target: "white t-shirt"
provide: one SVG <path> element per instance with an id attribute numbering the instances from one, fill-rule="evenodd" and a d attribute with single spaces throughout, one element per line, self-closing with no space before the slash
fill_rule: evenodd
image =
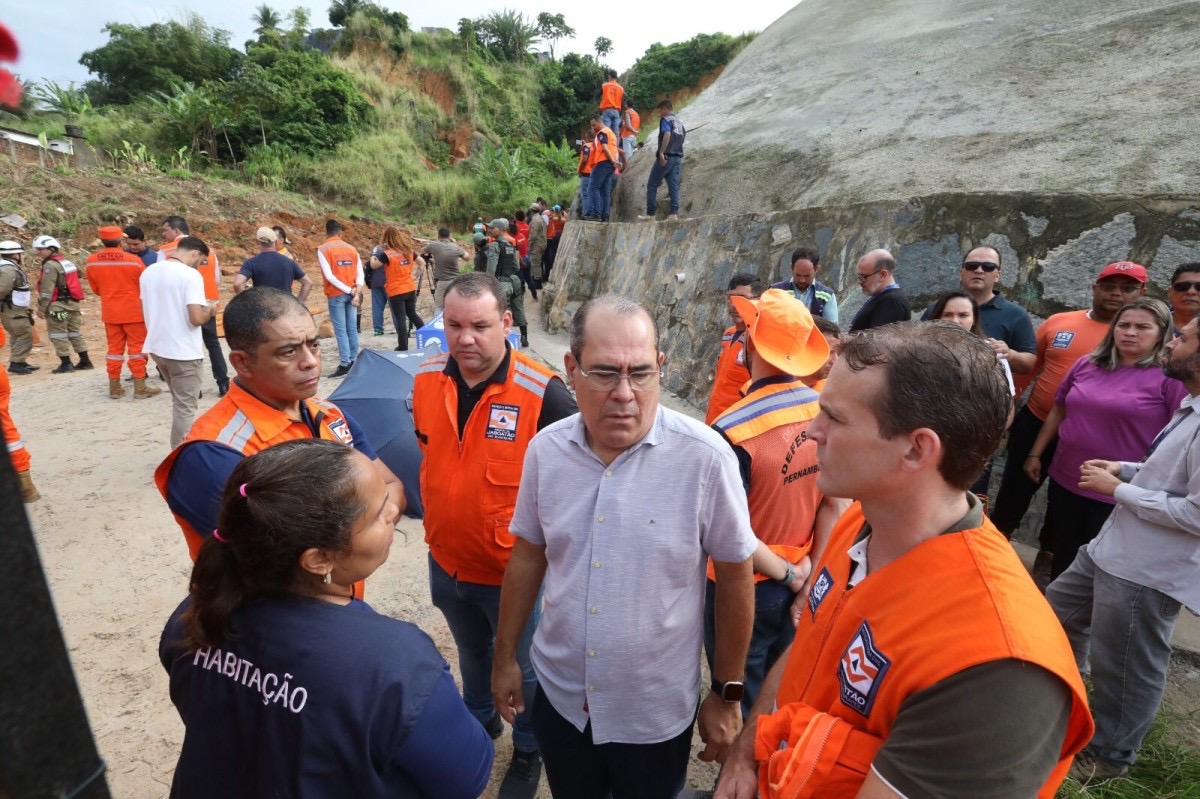
<path id="1" fill-rule="evenodd" d="M 148 353 L 175 360 L 197 360 L 205 357 L 201 328 L 190 323 L 187 305 L 207 306 L 202 275 L 198 271 L 171 257 L 144 270 L 140 278 L 141 299 L 147 334 L 143 350 Z"/>

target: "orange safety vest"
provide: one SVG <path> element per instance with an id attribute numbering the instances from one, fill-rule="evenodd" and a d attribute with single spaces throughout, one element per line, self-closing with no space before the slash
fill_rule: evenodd
<path id="1" fill-rule="evenodd" d="M 731 406 L 742 398 L 742 388 L 750 379 L 750 374 L 744 363 L 745 332 L 738 332 L 736 326 L 728 327 L 722 337 L 721 350 L 716 366 L 714 380 L 704 422 L 709 426 Z"/>
<path id="2" fill-rule="evenodd" d="M 356 286 L 359 260 L 358 252 L 353 247 L 336 236 L 329 239 L 318 248 L 318 254 L 323 256 L 334 277 L 353 290 Z M 325 280 L 324 289 L 325 297 L 332 297 L 341 296 L 347 293 Z"/>
<path id="3" fill-rule="evenodd" d="M 1090 741 L 1094 728 L 1078 669 L 1063 629 L 1009 544 L 986 517 L 981 527 L 930 538 L 849 589 L 845 588 L 853 565 L 847 554 L 866 522 L 857 502 L 839 520 L 814 574 L 811 592 L 803 610 L 777 696 L 778 712 L 758 718 L 755 747 L 760 766 L 760 795 L 766 798 L 855 797 L 878 748 L 887 739 L 902 703 L 912 695 L 971 667 L 1003 659 L 1016 659 L 1038 665 L 1060 678 L 1073 693 L 1072 709 L 1058 763 L 1037 796 L 1053 798 L 1075 755 Z"/>
<path id="4" fill-rule="evenodd" d="M 601 89 L 600 110 L 621 110 L 624 98 L 624 91 L 622 86 L 615 80 L 611 80 L 603 83 Z"/>
<path id="5" fill-rule="evenodd" d="M 547 224 L 547 238 L 552 239 L 557 238 L 561 233 L 565 224 L 565 220 L 560 216 L 556 214 L 551 216 Z"/>
<path id="6" fill-rule="evenodd" d="M 203 279 L 206 300 L 213 301 L 220 299 L 220 263 L 216 251 L 210 246 L 209 255 L 204 257 L 196 267 Z M 175 240 L 160 246 L 158 261 L 164 261 L 173 257 L 179 241 L 186 236 L 181 235 Z"/>
<path id="7" fill-rule="evenodd" d="M 817 394 L 798 379 L 773 383 L 754 390 L 719 416 L 713 423 L 731 443 L 744 449 L 751 456 L 752 472 L 748 500 L 751 524 L 757 538 L 790 563 L 796 563 L 811 550 L 816 513 L 823 495 L 816 486 L 817 473 L 816 442 L 808 438 L 807 427 L 819 411 Z M 765 575 L 755 574 L 756 581 L 766 580 Z M 710 560 L 710 578 L 715 580 Z"/>
<path id="8" fill-rule="evenodd" d="M 632 136 L 636 138 L 640 130 L 640 115 L 632 107 L 622 114 L 621 129 L 621 139 Z M 625 122 L 628 117 L 628 124 Z"/>
<path id="9" fill-rule="evenodd" d="M 586 143 L 582 145 L 579 155 L 578 172 L 580 176 L 589 176 L 592 169 L 593 159 L 593 154 L 596 147 L 594 141 L 591 143 Z"/>
<path id="10" fill-rule="evenodd" d="M 101 299 L 101 320 L 108 324 L 125 324 L 143 322 L 139 280 L 145 266 L 139 257 L 126 252 L 118 247 L 107 247 L 88 256 L 85 267 L 85 276 L 91 289 Z"/>
<path id="11" fill-rule="evenodd" d="M 611 161 L 615 166 L 619 159 L 618 150 L 619 152 L 618 141 L 614 133 L 608 127 L 603 127 L 596 133 L 592 150 L 591 165 L 593 167 L 605 160 Z M 606 138 L 604 142 L 600 141 L 602 136 Z"/>
<path id="12" fill-rule="evenodd" d="M 500 586 L 515 538 L 507 530 L 513 514 L 526 450 L 536 432 L 546 387 L 555 373 L 513 349 L 504 383 L 489 383 L 472 411 L 460 439 L 458 431 L 458 388 L 453 377 L 444 373 L 450 354 L 439 354 L 423 362 L 414 379 L 412 413 L 423 458 L 420 474 L 421 496 L 425 511 L 424 524 L 430 553 L 441 568 L 461 581 Z"/>
<path id="13" fill-rule="evenodd" d="M 313 438 L 312 432 L 306 423 L 266 404 L 248 392 L 236 380 L 230 383 L 228 394 L 195 421 L 183 443 L 169 454 L 155 471 L 155 482 L 163 498 L 168 499 L 168 479 L 176 459 L 184 448 L 197 441 L 210 441 L 223 444 L 248 456 L 285 441 Z M 305 401 L 309 416 L 319 426 L 319 438 L 352 444 L 352 435 L 343 413 L 334 404 L 313 398 Z M 212 531 L 196 531 L 180 516 L 174 515 L 187 541 L 190 555 L 194 561 L 200 546 Z"/>
<path id="14" fill-rule="evenodd" d="M 389 261 L 385 268 L 385 290 L 389 298 L 416 290 L 416 284 L 413 274 L 412 260 L 408 254 L 404 254 L 388 247 L 385 251 Z"/>

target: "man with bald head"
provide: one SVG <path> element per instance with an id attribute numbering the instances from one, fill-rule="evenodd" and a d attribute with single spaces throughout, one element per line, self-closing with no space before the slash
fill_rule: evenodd
<path id="1" fill-rule="evenodd" d="M 856 315 L 850 327 L 851 333 L 911 319 L 911 310 L 907 297 L 894 279 L 896 264 L 894 257 L 885 249 L 875 249 L 860 258 L 857 265 L 857 278 L 860 289 L 868 298 Z"/>

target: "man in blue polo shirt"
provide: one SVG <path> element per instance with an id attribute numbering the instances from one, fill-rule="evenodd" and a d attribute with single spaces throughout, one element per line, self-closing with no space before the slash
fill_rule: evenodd
<path id="1" fill-rule="evenodd" d="M 980 309 L 980 324 L 990 344 L 1000 357 L 1007 360 L 1013 374 L 1026 374 L 1032 371 L 1037 358 L 1037 346 L 1031 318 L 1025 309 L 1001 296 L 995 288 L 1001 273 L 1001 255 L 995 248 L 985 245 L 970 250 L 964 258 L 960 272 L 960 287 L 975 299 Z M 933 307 L 932 303 L 922 316 L 922 320 L 928 320 Z"/>
<path id="2" fill-rule="evenodd" d="M 256 233 L 256 241 L 259 248 L 259 253 L 245 261 L 235 278 L 233 287 L 235 294 L 242 293 L 251 282 L 254 286 L 270 286 L 291 293 L 293 282 L 299 281 L 300 285 L 298 300 L 304 304 L 312 287 L 312 280 L 303 271 L 293 259 L 276 251 L 277 234 L 271 227 L 259 227 Z"/>

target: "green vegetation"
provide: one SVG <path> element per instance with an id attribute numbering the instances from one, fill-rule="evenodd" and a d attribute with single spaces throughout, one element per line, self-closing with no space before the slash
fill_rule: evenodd
<path id="1" fill-rule="evenodd" d="M 1200 797 L 1200 758 L 1194 750 L 1188 747 L 1174 730 L 1183 726 L 1188 719 L 1164 707 L 1159 712 L 1149 734 L 1138 754 L 1138 761 L 1130 771 L 1128 777 L 1085 789 L 1073 780 L 1067 779 L 1057 793 L 1058 799 L 1179 799 Z"/>
<path id="2" fill-rule="evenodd" d="M 687 41 L 669 45 L 653 44 L 625 76 L 624 86 L 628 95 L 637 108 L 650 108 L 659 99 L 673 92 L 693 86 L 706 74 L 725 65 L 753 39 L 755 34 L 747 33 L 735 37 L 722 33 L 712 34 L 700 34 Z"/>
<path id="3" fill-rule="evenodd" d="M 196 16 L 143 26 L 114 22 L 105 27 L 109 42 L 83 54 L 80 60 L 96 77 L 81 88 L 48 83 L 33 87 L 23 108 L 0 112 L 4 124 L 49 137 L 61 136 L 63 124 L 78 124 L 112 171 L 160 172 L 179 177 L 202 174 L 236 179 L 271 189 L 302 192 L 380 216 L 457 224 L 516 210 L 538 195 L 566 201 L 576 190 L 576 156 L 572 147 L 595 110 L 611 40 L 599 37 L 594 54 L 555 54 L 556 42 L 576 34 L 562 13 L 531 16 L 509 8 L 459 22 L 457 32 L 422 33 L 411 30 L 408 17 L 369 0 L 333 0 L 327 9 L 330 28 L 313 28 L 303 7 L 283 14 L 264 2 L 253 10 L 254 37 L 240 50 L 230 45 L 230 35 Z M 625 82 L 638 102 L 675 89 L 730 58 L 749 38 L 718 35 L 671 46 L 654 45 Z M 536 59 L 530 50 L 539 43 L 549 47 L 550 59 Z"/>

